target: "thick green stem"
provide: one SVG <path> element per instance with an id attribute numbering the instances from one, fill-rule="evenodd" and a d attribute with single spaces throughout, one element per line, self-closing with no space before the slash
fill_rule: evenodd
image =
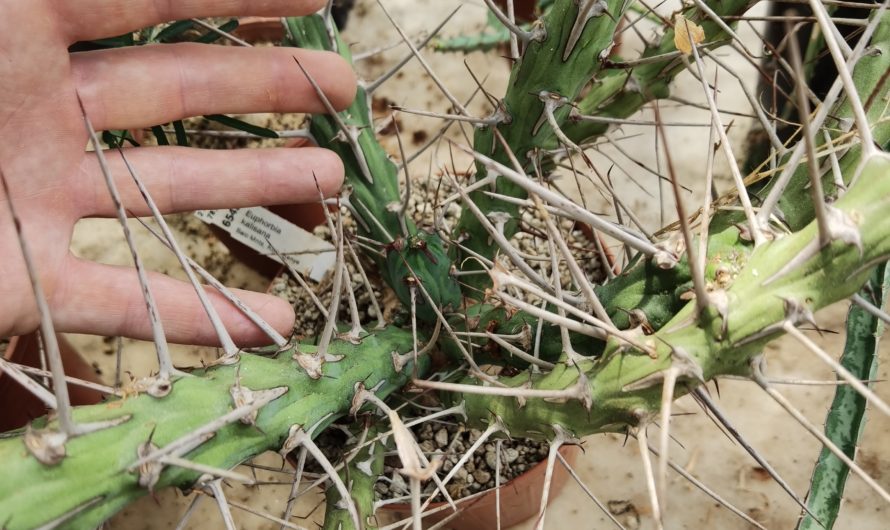
<path id="1" fill-rule="evenodd" d="M 576 100 L 584 87 L 600 70 L 613 44 L 613 36 L 625 2 L 618 0 L 609 0 L 603 3 L 605 10 L 595 7 L 591 10 L 597 14 L 588 18 L 579 13 L 579 6 L 592 3 L 569 0 L 556 0 L 539 22 L 546 31 L 546 37 L 541 41 L 531 41 L 512 69 L 507 92 L 502 102 L 506 120 L 495 127 L 520 163 L 530 169 L 531 161 L 538 158 L 536 151 L 558 148 L 557 135 L 545 116 L 545 100 L 565 98 L 566 103 L 553 110 L 554 119 L 561 127 L 566 121 L 571 107 L 568 103 Z M 464 214 L 458 226 L 456 236 L 472 251 L 490 258 L 496 253 L 498 247 L 475 216 Z M 508 238 L 515 233 L 519 219 L 518 207 L 476 191 L 470 197 L 484 213 L 505 212 L 511 217 L 503 229 Z M 512 168 L 508 154 L 497 139 L 492 126 L 478 128 L 474 138 L 474 150 Z M 526 196 L 521 188 L 502 178 L 497 178 L 498 193 L 518 197 Z M 478 270 L 480 266 L 474 259 L 463 262 L 463 269 Z M 487 172 L 484 166 L 476 165 L 476 180 L 485 178 Z M 468 275 L 469 283 L 485 284 L 488 279 L 475 280 Z M 474 290 L 466 293 L 474 297 Z"/>
<path id="2" fill-rule="evenodd" d="M 375 137 L 375 130 L 369 95 L 360 85 L 356 96 L 350 107 L 334 116 L 322 114 L 312 116 L 310 130 L 318 144 L 334 151 L 343 160 L 349 194 L 346 200 L 357 218 L 360 234 L 380 243 L 380 254 L 370 253 L 387 283 L 394 289 L 404 307 L 411 307 L 410 282 L 415 278 L 422 282 L 434 303 L 440 308 L 459 308 L 461 300 L 460 288 L 451 273 L 451 261 L 447 254 L 445 242 L 429 227 L 418 228 L 407 213 L 398 210 L 402 200 L 399 189 L 398 169 Z M 349 46 L 335 34 L 336 41 L 332 42 L 321 16 L 287 18 L 288 27 L 292 40 L 291 45 L 320 50 L 335 50 L 348 61 L 352 61 Z M 432 321 L 437 317 L 425 297 L 418 294 L 416 298 L 417 316 L 423 320 Z"/>
<path id="3" fill-rule="evenodd" d="M 483 396 L 467 392 L 455 398 L 465 400 L 470 421 L 483 424 L 500 419 L 513 435 L 549 438 L 553 435 L 553 425 L 557 425 L 579 436 L 604 431 L 620 431 L 647 421 L 660 410 L 662 377 L 667 369 L 674 367 L 684 370 L 675 395 L 682 395 L 700 383 L 691 375 L 697 371 L 704 381 L 726 374 L 747 375 L 751 361 L 760 354 L 764 345 L 781 334 L 781 323 L 791 318 L 790 307 L 813 311 L 850 296 L 860 288 L 875 265 L 890 257 L 890 218 L 886 214 L 890 199 L 890 158 L 880 153 L 867 161 L 855 184 L 834 206 L 855 224 L 854 231 L 861 239 L 861 246 L 838 240 L 819 250 L 816 221 L 800 231 L 764 245 L 753 252 L 738 277 L 726 291 L 728 313 L 725 320 L 717 314 L 704 313 L 697 316 L 694 302 L 690 303 L 659 331 L 645 340 L 657 353 L 653 359 L 641 351 L 610 341 L 601 359 L 584 363 L 578 368 L 563 364 L 544 376 L 525 374 L 511 378 L 502 378 L 501 382 L 514 388 L 532 381 L 532 388 L 556 390 L 578 388 L 581 396 L 592 398 L 592 409 L 586 410 L 580 399 L 567 399 L 564 403 L 531 399 L 520 408 L 514 398 Z M 479 384 L 468 379 L 466 384 Z"/>
<path id="4" fill-rule="evenodd" d="M 675 55 L 668 58 L 620 70 L 614 67 L 604 70 L 604 75 L 594 81 L 590 89 L 578 103 L 578 114 L 622 119 L 630 116 L 652 100 L 666 98 L 669 94 L 669 87 L 675 76 L 684 70 L 685 66 L 681 58 Z M 686 18 L 702 27 L 706 42 L 725 42 L 730 37 L 722 28 L 695 5 L 690 5 L 681 11 Z M 585 142 L 606 132 L 608 123 L 574 120 L 565 126 L 566 135 L 577 143 Z M 741 15 L 757 2 L 750 0 L 724 0 L 719 2 L 707 1 L 707 5 L 720 16 Z M 647 47 L 640 58 L 644 59 L 673 53 L 677 51 L 674 41 L 674 28 L 667 27 L 658 43 Z"/>
<path id="5" fill-rule="evenodd" d="M 849 468 L 826 448 L 822 448 L 813 472 L 807 502 L 810 510 L 818 517 L 818 521 L 806 514 L 797 525 L 799 530 L 831 529 L 839 513 Z M 866 310 L 854 304 L 848 313 L 846 327 L 847 333 L 844 351 L 839 363 L 858 379 L 865 381 L 874 380 L 877 374 L 879 347 L 879 340 L 886 326 L 878 318 Z M 866 399 L 849 385 L 838 385 L 833 401 L 825 421 L 825 435 L 843 451 L 850 459 L 854 459 L 858 443 L 865 426 Z M 886 263 L 877 268 L 860 295 L 880 307 L 890 291 L 890 275 Z"/>
<path id="6" fill-rule="evenodd" d="M 170 394 L 160 399 L 144 394 L 102 404 L 74 409 L 74 420 L 81 423 L 128 418 L 123 424 L 67 440 L 64 447 L 66 456 L 54 466 L 41 463 L 27 450 L 23 431 L 0 440 L 0 459 L 4 464 L 4 480 L 0 481 L 0 520 L 7 529 L 37 527 L 70 515 L 62 525 L 66 528 L 94 528 L 126 504 L 150 492 L 139 484 L 140 470 L 129 469 L 138 461 L 140 447 L 149 441 L 160 449 L 235 409 L 231 392 L 237 385 L 255 392 L 282 387 L 287 391 L 261 408 L 253 426 L 236 421 L 220 427 L 212 437 L 181 457 L 198 464 L 227 470 L 267 450 L 280 450 L 294 424 L 315 434 L 349 410 L 356 382 L 375 389 L 381 398 L 404 385 L 413 371 L 410 364 L 399 373 L 393 368 L 392 352 L 411 352 L 412 333 L 392 327 L 364 336 L 359 344 L 337 339 L 329 345 L 328 354 L 344 357 L 324 363 L 321 378 L 311 379 L 292 357 L 297 350 L 307 357 L 317 351 L 316 345 L 302 344 L 269 358 L 243 353 L 237 365 L 214 367 L 176 381 Z M 164 467 L 153 489 L 173 486 L 185 489 L 192 486 L 202 473 L 171 465 Z M 58 429 L 56 422 L 43 418 L 32 423 L 32 428 Z"/>
<path id="7" fill-rule="evenodd" d="M 341 480 L 349 488 L 351 496 L 366 530 L 376 527 L 371 525 L 371 517 L 374 513 L 375 493 L 375 485 L 379 476 L 383 474 L 384 468 L 384 446 L 380 440 L 369 444 L 359 450 L 356 455 L 350 455 L 351 460 L 347 463 L 339 473 Z M 323 530 L 356 530 L 349 512 L 344 507 L 340 493 L 336 488 L 330 487 L 325 491 L 326 503 L 325 519 L 323 526 Z M 370 426 L 363 437 L 357 438 L 356 442 L 373 439 L 379 434 L 376 427 Z"/>

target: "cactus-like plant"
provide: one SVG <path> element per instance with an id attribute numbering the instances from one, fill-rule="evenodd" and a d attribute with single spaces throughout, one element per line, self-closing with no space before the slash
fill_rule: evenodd
<path id="1" fill-rule="evenodd" d="M 311 117 L 309 130 L 317 143 L 338 152 L 346 167 L 347 189 L 341 200 L 356 220 L 357 234 L 374 249 L 366 254 L 411 317 L 364 330 L 360 321 L 341 329 L 335 321 L 344 291 L 344 233 L 331 222 L 338 249 L 329 322 L 317 338 L 279 344 L 265 353 L 228 352 L 216 364 L 183 374 L 163 369 L 157 377 L 138 381 L 129 394 L 102 404 L 70 409 L 63 385 L 55 385 L 54 413 L 0 438 L 0 459 L 6 466 L 0 485 L 0 523 L 9 528 L 95 527 L 133 499 L 168 486 L 203 489 L 225 504 L 218 480 L 242 478 L 230 469 L 268 449 L 286 453 L 299 448 L 318 460 L 330 479 L 325 528 L 364 528 L 373 525 L 373 485 L 382 468 L 383 445 L 391 440 L 412 485 L 415 528 L 422 517 L 418 485 L 434 471 L 386 397 L 407 384 L 437 391 L 440 399 L 490 436 L 498 434 L 550 440 L 549 476 L 560 445 L 597 432 L 633 433 L 647 455 L 647 426 L 661 421 L 660 474 L 649 469 L 653 514 L 659 525 L 672 400 L 689 393 L 720 417 L 703 384 L 721 376 L 749 377 L 785 406 L 762 372 L 761 355 L 768 342 L 788 332 L 819 355 L 826 355 L 798 330 L 820 308 L 851 297 L 872 315 L 853 318 L 843 365 L 832 365 L 851 387 L 840 387 L 825 433 L 810 427 L 827 449 L 819 461 L 810 496 L 803 525 L 830 527 L 836 515 L 846 470 L 850 469 L 890 502 L 890 495 L 852 460 L 866 401 L 886 414 L 890 408 L 862 382 L 874 374 L 874 343 L 887 286 L 883 263 L 890 255 L 890 175 L 888 103 L 890 99 L 890 16 L 883 7 L 868 11 L 858 44 L 840 47 L 824 6 L 814 2 L 814 15 L 842 75 L 814 113 L 800 112 L 804 126 L 786 147 L 770 129 L 770 174 L 740 175 L 701 66 L 707 49 L 734 42 L 734 22 L 754 4 L 748 0 L 698 1 L 682 8 L 638 59 L 626 60 L 611 53 L 622 21 L 642 18 L 627 15 L 631 2 L 612 0 L 554 0 L 536 23 L 519 28 L 491 2 L 486 2 L 511 37 L 516 52 L 507 91 L 490 117 L 477 118 L 450 95 L 455 119 L 476 123 L 473 146 L 453 145 L 476 163 L 471 183 L 445 182 L 463 200 L 463 214 L 450 234 L 441 223 L 419 227 L 407 213 L 407 190 L 399 185 L 399 168 L 375 138 L 369 91 L 362 88 L 347 111 Z M 685 68 L 701 78 L 717 133 L 735 174 L 736 190 L 702 208 L 694 235 L 686 211 L 678 210 L 678 224 L 654 239 L 586 210 L 547 184 L 567 156 L 589 165 L 584 145 L 649 102 L 667 97 L 672 79 Z M 635 253 L 623 273 L 598 286 L 582 274 L 554 218 L 580 220 Z M 551 241 L 552 259 L 568 267 L 571 288 L 541 274 L 510 244 L 523 209 L 538 213 Z M 337 419 L 382 414 L 389 426 L 353 423 L 355 447 L 338 469 L 319 451 L 312 439 Z M 332 50 L 350 60 L 350 50 L 324 15 L 287 20 L 287 45 Z M 515 375 L 490 375 L 481 365 L 510 365 Z M 802 74 L 798 53 L 789 54 L 788 72 Z M 806 109 L 811 95 L 798 83 L 798 104 Z M 430 362 L 434 350 L 444 351 L 444 366 Z M 46 344 L 52 366 L 55 361 L 51 340 Z M 0 368 L 18 374 L 16 367 L 5 362 Z"/>

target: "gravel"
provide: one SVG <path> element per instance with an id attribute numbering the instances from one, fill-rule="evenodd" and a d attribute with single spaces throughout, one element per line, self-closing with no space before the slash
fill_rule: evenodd
<path id="1" fill-rule="evenodd" d="M 452 192 L 447 186 L 431 179 L 419 179 L 413 184 L 407 210 L 419 227 L 433 227 L 438 210 L 442 231 L 450 234 L 463 210 L 457 200 L 440 207 Z M 520 230 L 510 241 L 518 251 L 529 258 L 529 262 L 535 270 L 547 278 L 551 275 L 550 246 L 547 228 L 536 209 L 524 209 L 521 214 Z M 297 310 L 295 332 L 299 335 L 308 336 L 314 334 L 324 324 L 324 319 L 307 291 L 287 273 L 273 280 L 270 292 L 289 301 Z M 555 219 L 567 245 L 587 278 L 595 283 L 601 282 L 605 275 L 601 260 L 593 242 L 572 221 Z M 363 260 L 363 267 L 373 286 L 374 295 L 381 306 L 386 320 L 391 322 L 393 315 L 403 309 L 394 294 L 375 273 L 375 267 L 367 260 Z M 370 303 L 370 296 L 352 259 L 346 259 L 350 283 L 349 287 L 355 294 L 362 323 L 369 324 L 379 319 Z M 315 283 L 307 280 L 313 292 L 326 309 L 330 304 L 333 273 L 329 273 L 321 282 Z M 564 289 L 573 289 L 571 275 L 564 259 L 559 261 L 559 275 Z M 356 222 L 345 206 L 341 211 L 345 234 L 356 234 Z M 315 236 L 330 240 L 330 232 L 325 224 L 314 229 Z M 523 276 L 507 258 L 501 258 L 502 265 L 509 271 Z M 347 301 L 341 301 L 341 320 L 348 317 Z M 535 302 L 538 298 L 528 294 L 526 301 Z M 356 246 L 354 237 L 349 240 Z"/>
<path id="2" fill-rule="evenodd" d="M 549 443 L 520 439 L 488 439 L 480 446 L 447 484 L 446 489 L 452 498 L 459 499 L 496 486 L 496 475 L 498 455 L 497 445 L 500 445 L 500 484 L 503 485 L 548 457 Z M 442 459 L 437 475 L 442 479 L 451 471 L 463 455 L 482 435 L 482 431 L 467 428 L 463 423 L 427 422 L 413 429 L 419 445 L 429 459 Z M 374 487 L 379 499 L 387 499 L 403 497 L 410 494 L 409 487 L 399 472 L 400 462 L 395 454 L 386 457 L 384 474 Z M 424 484 L 423 494 L 436 494 L 435 501 L 444 501 L 440 493 L 436 493 L 435 481 L 429 481 Z"/>

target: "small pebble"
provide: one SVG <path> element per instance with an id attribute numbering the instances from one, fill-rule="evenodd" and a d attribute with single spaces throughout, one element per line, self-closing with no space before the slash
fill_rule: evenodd
<path id="1" fill-rule="evenodd" d="M 436 445 L 440 448 L 446 447 L 448 445 L 449 437 L 447 430 L 443 428 L 437 431 L 435 435 L 435 439 Z"/>
<path id="2" fill-rule="evenodd" d="M 478 469 L 471 474 L 477 483 L 483 484 L 487 484 L 491 479 L 491 474 L 483 469 Z"/>

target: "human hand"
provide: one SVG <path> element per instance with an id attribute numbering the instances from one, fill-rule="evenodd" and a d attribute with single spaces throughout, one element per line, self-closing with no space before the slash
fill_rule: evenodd
<path id="1" fill-rule="evenodd" d="M 74 224 L 83 217 L 114 217 L 115 211 L 94 153 L 85 152 L 88 138 L 77 96 L 96 130 L 140 128 L 203 114 L 270 112 L 324 112 L 323 106 L 293 59 L 295 55 L 337 108 L 345 108 L 355 95 L 355 78 L 349 65 L 335 54 L 283 48 L 239 48 L 185 43 L 156 45 L 69 54 L 71 43 L 119 35 L 140 28 L 171 20 L 243 14 L 285 16 L 310 14 L 324 5 L 324 0 L 193 0 L 177 2 L 143 0 L 0 0 L 0 104 L 0 168 L 11 190 L 8 198 L 0 188 L 0 337 L 22 334 L 38 328 L 39 316 L 9 210 L 10 198 L 17 211 L 58 331 L 150 339 L 152 334 L 141 290 L 134 269 L 92 263 L 73 256 L 69 250 Z M 214 151 L 175 147 L 139 147 L 125 152 L 163 213 L 315 201 L 319 198 L 313 173 L 324 194 L 335 193 L 343 179 L 343 165 L 333 153 L 319 148 Z M 191 286 L 156 273 L 149 280 L 169 341 L 194 344 L 218 344 L 218 340 Z M 235 293 L 280 332 L 290 334 L 294 313 L 286 302 L 268 295 L 239 291 Z M 214 291 L 210 296 L 236 343 L 254 345 L 269 342 L 261 331 Z M 135 215 L 151 215 L 118 153 L 110 151 L 106 154 L 125 207 Z"/>

